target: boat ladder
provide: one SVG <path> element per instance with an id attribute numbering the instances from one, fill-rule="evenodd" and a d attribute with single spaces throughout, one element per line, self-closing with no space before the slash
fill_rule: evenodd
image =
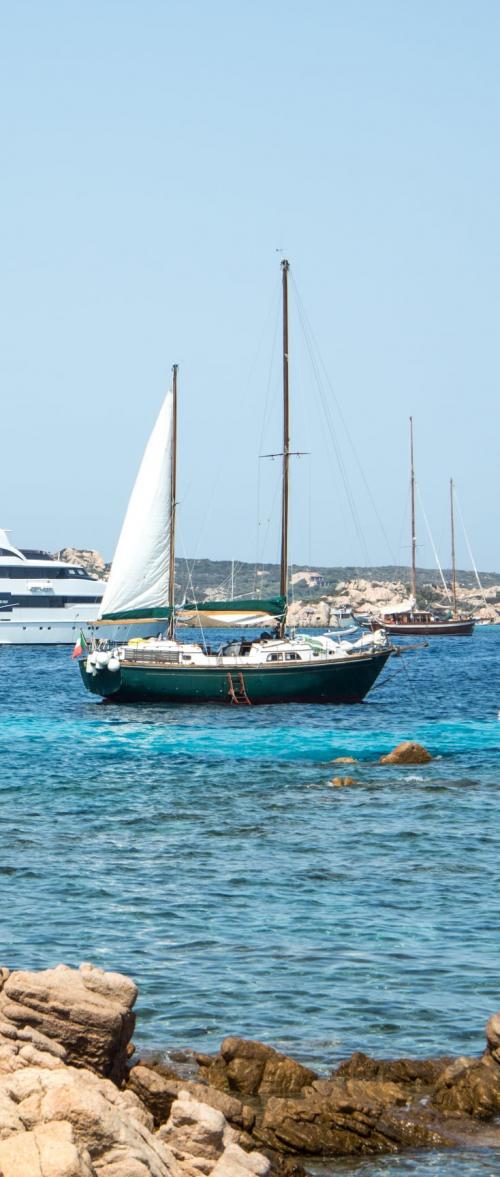
<path id="1" fill-rule="evenodd" d="M 232 704 L 246 703 L 248 705 L 252 705 L 246 690 L 243 673 L 240 671 L 237 677 L 238 680 L 235 686 L 232 673 L 228 672 L 227 676 L 229 697 Z"/>

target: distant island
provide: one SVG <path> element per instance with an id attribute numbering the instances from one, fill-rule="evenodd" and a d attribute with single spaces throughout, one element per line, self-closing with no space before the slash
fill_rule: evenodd
<path id="1" fill-rule="evenodd" d="M 392 565 L 366 567 L 314 567 L 303 565 L 291 569 L 289 620 L 292 625 L 327 626 L 335 622 L 335 609 L 349 606 L 362 613 L 376 613 L 379 609 L 407 599 L 410 591 L 408 567 Z M 186 596 L 191 599 L 208 600 L 227 599 L 233 588 L 235 597 L 269 597 L 279 593 L 279 564 L 262 564 L 201 559 L 175 559 L 176 595 L 180 601 Z M 472 571 L 457 571 L 457 590 L 460 607 L 480 619 L 500 623 L 500 573 L 480 572 L 482 592 Z M 449 599 L 436 569 L 417 569 L 417 606 L 449 606 Z M 110 566 L 97 551 L 65 548 L 53 554 L 59 559 L 80 564 L 93 574 L 106 579 Z M 449 584 L 450 570 L 444 570 L 445 581 Z"/>

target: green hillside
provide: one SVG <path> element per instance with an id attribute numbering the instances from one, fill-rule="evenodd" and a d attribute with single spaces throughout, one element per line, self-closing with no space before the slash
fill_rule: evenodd
<path id="1" fill-rule="evenodd" d="M 401 581 L 409 586 L 409 571 L 407 567 L 390 565 L 371 567 L 328 567 L 303 565 L 292 568 L 292 574 L 302 571 L 312 571 L 319 574 L 319 579 L 311 586 L 304 581 L 293 584 L 293 595 L 300 600 L 316 600 L 320 597 L 335 594 L 339 583 L 362 578 L 370 581 L 387 582 Z M 187 560 L 179 558 L 176 562 L 176 596 L 204 599 L 208 596 L 222 598 L 231 596 L 231 561 L 215 561 L 207 559 Z M 257 596 L 266 597 L 279 593 L 279 566 L 275 564 L 259 565 L 234 562 L 234 597 Z M 418 569 L 417 574 L 417 584 L 421 593 L 427 597 L 432 597 L 432 590 L 440 586 L 439 575 L 435 569 Z M 476 584 L 474 574 L 469 570 L 460 571 L 456 572 L 458 582 L 469 589 Z M 500 582 L 500 573 L 486 572 L 480 574 L 484 588 Z M 443 570 L 448 582 L 450 578 L 449 570 Z"/>

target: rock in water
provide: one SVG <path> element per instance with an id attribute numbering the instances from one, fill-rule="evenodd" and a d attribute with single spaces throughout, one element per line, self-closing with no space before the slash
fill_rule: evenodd
<path id="1" fill-rule="evenodd" d="M 219 1056 L 215 1057 L 208 1068 L 201 1067 L 201 1075 L 209 1084 L 227 1092 L 264 1097 L 271 1095 L 295 1095 L 317 1078 L 316 1073 L 293 1059 L 260 1042 L 234 1037 L 227 1037 L 222 1043 Z"/>
<path id="2" fill-rule="evenodd" d="M 332 779 L 330 783 L 335 787 L 345 787 L 350 786 L 355 784 L 356 782 L 354 778 L 350 776 L 345 776 L 343 777 L 337 776 Z"/>
<path id="3" fill-rule="evenodd" d="M 399 764 L 418 765 L 427 763 L 431 761 L 432 757 L 425 747 L 416 742 L 408 741 L 404 741 L 397 746 L 388 754 L 380 758 L 379 764 Z"/>

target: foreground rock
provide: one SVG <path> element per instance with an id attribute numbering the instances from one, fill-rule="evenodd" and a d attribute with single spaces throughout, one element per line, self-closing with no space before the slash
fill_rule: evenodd
<path id="1" fill-rule="evenodd" d="M 267 1045 L 237 1037 L 225 1038 L 218 1055 L 194 1055 L 193 1078 L 181 1078 L 172 1067 L 145 1061 L 129 1066 L 136 988 L 128 978 L 84 965 L 78 970 L 61 967 L 38 973 L 0 971 L 0 1177 L 262 1177 L 305 1177 L 308 1158 L 372 1155 L 377 1153 L 472 1144 L 500 1148 L 500 1126 L 494 1124 L 500 1113 L 500 1014 L 493 1015 L 486 1027 L 486 1049 L 480 1058 L 373 1059 L 357 1051 L 327 1078 Z"/>
<path id="2" fill-rule="evenodd" d="M 200 1102 L 178 1084 L 170 1104 L 167 1122 L 158 1132 L 153 1114 L 130 1086 L 123 1088 L 135 1019 L 132 1010 L 138 990 L 128 978 L 84 965 L 78 971 L 64 966 L 38 973 L 0 971 L 0 1177 L 198 1177 L 202 1174 L 217 1177 L 266 1177 L 272 1171 L 269 1159 L 257 1152 L 250 1137 L 244 1137 L 247 1151 L 239 1146 L 239 1132 L 229 1125 L 223 1113 Z"/>
<path id="3" fill-rule="evenodd" d="M 404 741 L 397 746 L 388 754 L 380 758 L 380 764 L 401 764 L 418 765 L 428 763 L 433 759 L 427 749 L 418 743 L 410 741 Z"/>
<path id="4" fill-rule="evenodd" d="M 125 1074 L 135 1019 L 132 1009 L 137 996 L 137 988 L 129 978 L 115 973 L 105 973 L 89 964 L 83 964 L 78 971 L 62 965 L 39 973 L 2 970 L 0 977 L 0 1070 L 14 1070 L 23 1065 L 39 1064 L 51 1067 L 61 1061 L 85 1067 L 120 1083 Z"/>
<path id="5" fill-rule="evenodd" d="M 206 1089 L 212 1099 L 215 1091 L 225 1094 L 225 1114 L 235 1128 L 244 1124 L 246 1135 L 271 1157 L 281 1154 L 302 1158 L 359 1155 L 401 1151 L 405 1149 L 447 1147 L 478 1142 L 478 1120 L 491 1119 L 500 1114 L 500 1015 L 493 1015 L 487 1026 L 487 1049 L 481 1059 L 455 1061 L 449 1057 L 426 1059 L 373 1059 L 358 1052 L 339 1066 L 329 1079 L 321 1079 L 309 1069 L 259 1043 L 233 1038 L 225 1039 L 218 1056 L 198 1056 L 201 1078 L 209 1085 Z M 500 1146 L 500 1126 L 487 1135 Z"/>

